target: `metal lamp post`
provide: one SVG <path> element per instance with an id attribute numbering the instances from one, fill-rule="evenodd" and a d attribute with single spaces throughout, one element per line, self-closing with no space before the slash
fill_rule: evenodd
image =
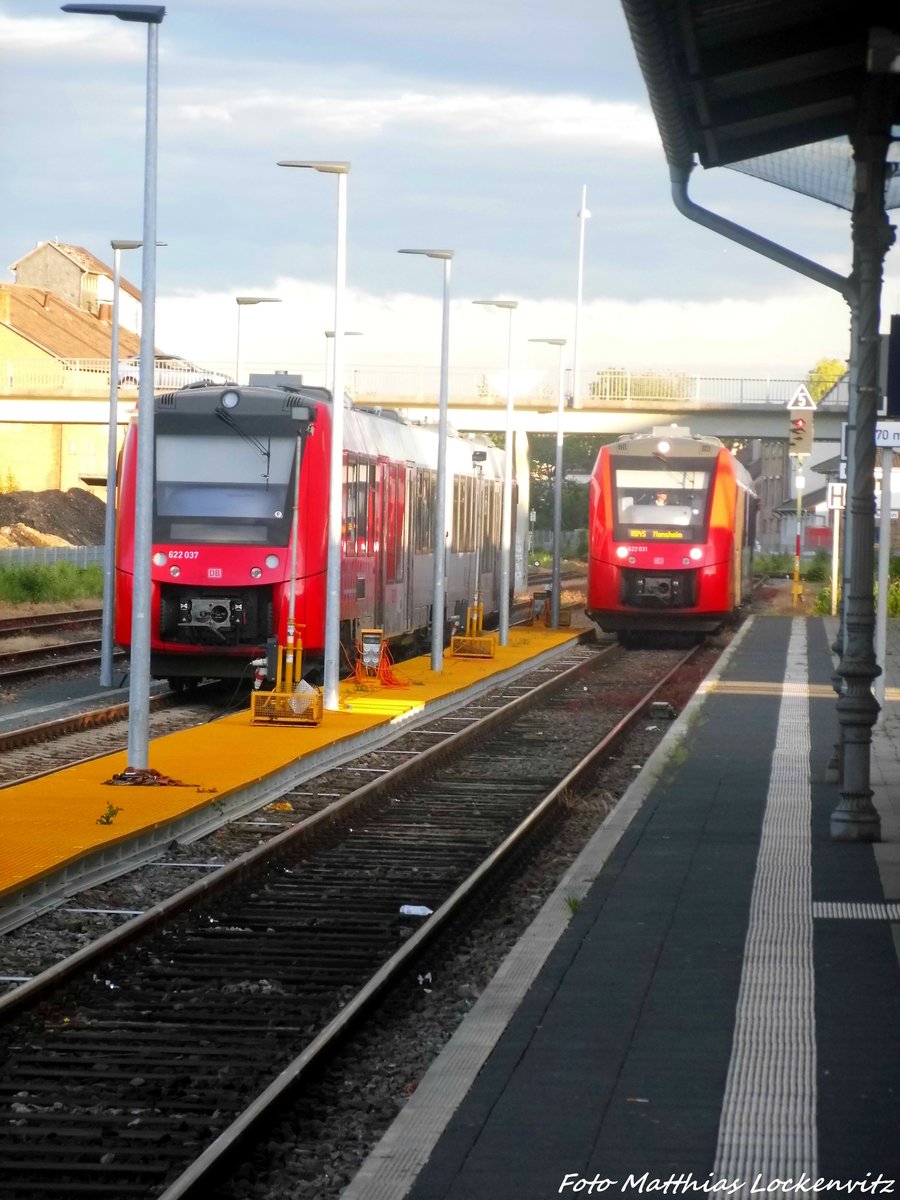
<path id="1" fill-rule="evenodd" d="M 447 467 L 448 389 L 449 351 L 449 303 L 451 264 L 454 251 L 439 249 L 402 249 L 400 253 L 421 255 L 443 261 L 443 290 L 437 469 L 433 541 L 434 548 L 431 648 L 431 669 L 436 672 L 442 672 L 445 613 L 445 564 L 447 529 Z"/>
<path id="2" fill-rule="evenodd" d="M 339 710 L 341 521 L 342 517 L 344 376 L 343 349 L 343 311 L 346 276 L 346 208 L 347 176 L 351 163 L 343 161 L 307 161 L 281 160 L 279 166 L 310 169 L 323 173 L 336 175 L 338 182 L 337 215 L 333 391 L 329 499 L 329 515 L 324 652 L 324 709 L 331 711 Z"/>
<path id="3" fill-rule="evenodd" d="M 237 307 L 236 347 L 235 356 L 235 383 L 240 383 L 240 343 L 241 311 L 242 307 L 268 303 L 280 303 L 280 298 L 268 297 L 239 296 L 235 298 Z"/>
<path id="4" fill-rule="evenodd" d="M 64 4 L 61 10 L 72 13 L 114 16 L 123 21 L 145 23 L 147 27 L 146 116 L 143 214 L 142 293 L 142 319 L 138 400 L 138 442 L 134 537 L 134 577 L 129 689 L 128 768 L 135 771 L 148 769 L 149 763 L 150 615 L 154 449 L 154 353 L 155 331 L 158 86 L 158 27 L 166 14 L 163 6 L 140 4 L 127 5 L 94 3 L 82 4 Z"/>
<path id="5" fill-rule="evenodd" d="M 518 306 L 518 302 L 513 300 L 474 300 L 475 304 L 497 307 L 509 311 L 507 374 L 507 387 L 504 473 L 501 550 L 499 634 L 499 645 L 507 645 L 509 637 L 510 560 L 512 545 L 512 466 L 513 444 L 513 416 L 514 412 L 511 365 L 512 361 L 512 313 Z"/>
<path id="6" fill-rule="evenodd" d="M 551 592 L 551 625 L 554 629 L 559 627 L 561 579 L 561 555 L 563 448 L 564 390 L 564 373 L 563 350 L 566 345 L 566 339 L 554 338 L 533 338 L 529 341 L 547 344 L 559 347 L 559 367 L 555 469 L 554 486 L 553 538 Z"/>
<path id="7" fill-rule="evenodd" d="M 577 279 L 575 317 L 573 340 L 573 374 L 572 393 L 573 407 L 578 408 L 579 356 L 579 326 L 582 301 L 585 230 L 586 219 L 590 217 L 586 201 L 587 189 L 585 184 L 582 190 L 581 206 L 578 214 L 579 220 L 579 245 Z"/>
<path id="8" fill-rule="evenodd" d="M 119 318 L 120 264 L 122 250 L 140 248 L 142 244 L 139 240 L 112 239 L 111 246 L 114 252 L 113 265 L 113 297 L 110 366 L 110 382 L 108 428 L 106 501 L 104 537 L 103 574 L 104 578 L 101 641 L 100 687 L 113 687 L 113 677 L 115 578 L 116 481 L 118 400 Z"/>

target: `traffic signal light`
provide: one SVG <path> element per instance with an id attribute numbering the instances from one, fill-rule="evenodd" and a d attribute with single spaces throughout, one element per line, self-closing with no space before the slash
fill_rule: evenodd
<path id="1" fill-rule="evenodd" d="M 796 456 L 807 455 L 811 453 L 813 440 L 813 422 L 811 413 L 803 415 L 791 415 L 790 420 L 789 443 L 789 453 Z"/>

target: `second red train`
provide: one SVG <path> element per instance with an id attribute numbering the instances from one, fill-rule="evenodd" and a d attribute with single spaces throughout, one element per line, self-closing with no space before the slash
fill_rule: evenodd
<path id="1" fill-rule="evenodd" d="M 712 631 L 735 616 L 751 594 L 757 503 L 750 474 L 718 438 L 694 435 L 686 428 L 672 426 L 624 437 L 600 449 L 590 482 L 589 513 L 589 564 L 587 614 L 605 630 L 615 632 L 624 643 L 650 631 Z"/>

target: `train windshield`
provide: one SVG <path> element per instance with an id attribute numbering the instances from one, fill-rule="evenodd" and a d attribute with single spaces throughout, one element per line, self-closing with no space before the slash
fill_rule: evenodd
<path id="1" fill-rule="evenodd" d="M 611 463 L 615 520 L 615 539 L 619 541 L 675 541 L 698 542 L 706 539 L 711 473 L 709 461 L 700 465 L 684 459 L 662 462 L 655 459 L 644 462 L 631 459 L 627 465 L 618 466 L 613 458 Z"/>
<path id="2" fill-rule="evenodd" d="M 291 488 L 296 450 L 296 436 L 254 435 L 252 427 L 238 434 L 223 424 L 222 431 L 195 433 L 188 436 L 160 431 L 156 438 L 155 540 L 163 542 L 238 543 L 268 545 L 287 545 L 292 514 Z"/>

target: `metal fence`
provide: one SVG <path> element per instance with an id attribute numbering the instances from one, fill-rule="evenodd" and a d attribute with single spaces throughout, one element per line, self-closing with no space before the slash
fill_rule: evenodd
<path id="1" fill-rule="evenodd" d="M 583 548 L 587 542 L 588 533 L 587 529 L 561 530 L 561 553 L 566 554 L 571 554 Z M 535 551 L 552 551 L 554 538 L 552 530 L 533 530 L 532 535 L 531 549 Z"/>
<path id="2" fill-rule="evenodd" d="M 53 564 L 59 562 L 69 562 L 78 567 L 85 567 L 93 563 L 103 563 L 104 546 L 82 546 L 80 547 L 24 547 L 0 548 L 0 569 L 37 564 Z"/>
<path id="3" fill-rule="evenodd" d="M 675 404 L 688 408 L 705 405 L 748 406 L 787 403 L 803 381 L 797 378 L 753 377 L 715 377 L 683 372 L 633 372 L 588 367 L 579 371 L 577 388 L 573 388 L 571 370 L 566 373 L 565 389 L 568 403 L 574 391 L 577 405 L 631 407 L 646 403 Z M 109 361 L 100 359 L 62 360 L 21 360 L 0 358 L 0 394 L 47 397 L 108 396 L 110 380 Z M 504 368 L 450 368 L 448 382 L 450 403 L 470 407 L 504 404 L 508 389 L 519 406 L 553 408 L 557 405 L 557 374 L 543 369 L 514 369 L 509 379 Z M 438 367 L 351 365 L 346 376 L 346 388 L 359 404 L 401 403 L 411 407 L 436 405 L 441 379 Z M 325 383 L 325 366 L 321 363 L 247 363 L 241 371 L 242 381 L 253 371 L 298 373 L 310 385 Z M 194 370 L 229 375 L 233 367 L 220 362 L 206 362 Z M 174 385 L 164 377 L 168 368 L 164 360 L 158 360 L 161 391 Z M 121 389 L 121 400 L 137 396 L 135 387 Z"/>

